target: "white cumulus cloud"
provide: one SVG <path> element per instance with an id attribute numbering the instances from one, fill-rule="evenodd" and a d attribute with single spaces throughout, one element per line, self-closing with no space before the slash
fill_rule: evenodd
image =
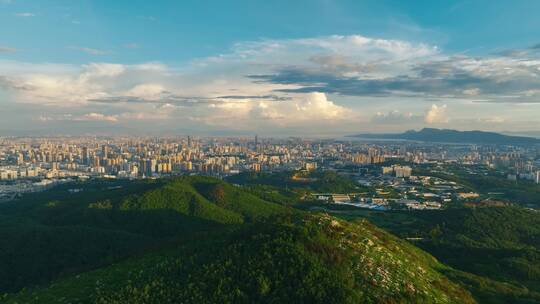
<path id="1" fill-rule="evenodd" d="M 250 130 L 266 130 L 277 127 L 315 131 L 319 130 L 353 128 L 360 122 L 379 128 L 387 124 L 397 129 L 402 124 L 412 127 L 449 122 L 447 103 L 452 109 L 452 122 L 456 123 L 461 118 L 471 116 L 464 110 L 474 102 L 479 109 L 481 100 L 489 108 L 488 102 L 502 102 L 538 103 L 540 93 L 540 60 L 529 57 L 521 58 L 496 55 L 475 57 L 448 54 L 434 45 L 391 39 L 372 38 L 359 35 L 335 35 L 297 39 L 265 39 L 237 43 L 221 54 L 176 65 L 157 62 L 144 62 L 137 64 L 124 64 L 97 62 L 79 65 L 73 64 L 36 63 L 0 60 L 0 92 L 3 102 L 25 107 L 39 107 L 43 117 L 56 118 L 55 113 L 73 112 L 72 117 L 64 121 L 82 120 L 111 121 L 128 124 L 132 121 L 162 121 L 168 130 L 179 125 L 193 130 L 203 125 Z M 109 51 L 84 47 L 70 47 L 92 55 L 106 55 Z M 443 105 L 434 104 L 425 111 L 424 104 L 429 100 Z M 506 120 L 501 125 L 511 122 L 510 113 L 505 113 Z M 10 52 L 14 49 L 0 47 L 0 52 Z M 489 112 L 484 115 L 498 117 L 498 113 Z M 124 45 L 129 48 L 137 45 Z"/>
<path id="2" fill-rule="evenodd" d="M 118 122 L 118 115 L 104 115 L 106 114 L 91 112 L 93 113 L 88 113 L 80 115 L 67 114 L 51 116 L 47 116 L 43 115 L 39 117 L 39 120 L 44 122 L 53 121 L 69 121 L 92 122 Z"/>
<path id="3" fill-rule="evenodd" d="M 443 105 L 439 106 L 435 104 L 433 104 L 427 112 L 425 116 L 425 122 L 429 124 L 443 123 L 447 123 L 449 120 L 446 114 L 447 109 L 447 105 Z"/>

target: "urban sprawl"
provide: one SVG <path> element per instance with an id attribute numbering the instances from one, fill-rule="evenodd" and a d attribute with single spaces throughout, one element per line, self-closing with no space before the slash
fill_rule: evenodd
<path id="1" fill-rule="evenodd" d="M 370 142 L 346 139 L 261 138 L 255 137 L 224 138 L 203 138 L 188 136 L 154 138 L 126 137 L 51 137 L 45 138 L 11 137 L 0 138 L 0 201 L 11 201 L 24 193 L 42 191 L 61 183 L 99 178 L 118 179 L 139 179 L 198 174 L 215 176 L 221 178 L 245 172 L 294 172 L 333 171 L 350 178 L 357 183 L 359 189 L 374 188 L 374 194 L 360 191 L 348 193 L 310 193 L 311 198 L 325 202 L 382 210 L 397 208 L 420 209 L 440 209 L 450 202 L 458 200 L 464 201 L 477 199 L 480 194 L 467 190 L 459 181 L 445 179 L 437 176 L 436 172 L 449 164 L 459 166 L 471 174 L 489 174 L 482 170 L 496 170 L 508 180 L 518 183 L 540 183 L 540 164 L 537 160 L 539 151 L 535 148 L 507 146 L 491 146 L 436 144 L 412 142 Z"/>

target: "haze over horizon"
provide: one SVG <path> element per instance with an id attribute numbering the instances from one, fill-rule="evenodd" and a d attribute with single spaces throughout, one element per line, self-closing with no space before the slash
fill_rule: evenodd
<path id="1" fill-rule="evenodd" d="M 403 3 L 399 1 L 278 1 L 270 3 L 255 1 L 214 2 L 210 3 L 165 1 L 158 5 L 143 1 L 81 1 L 76 5 L 69 1 L 0 0 L 0 135 L 101 134 L 153 134 L 186 133 L 206 135 L 335 136 L 367 132 L 399 132 L 427 127 L 464 130 L 480 130 L 529 134 L 540 133 L 540 21 L 535 14 L 540 8 L 540 2 L 516 1 L 510 6 L 502 1 L 441 1 L 421 3 Z"/>

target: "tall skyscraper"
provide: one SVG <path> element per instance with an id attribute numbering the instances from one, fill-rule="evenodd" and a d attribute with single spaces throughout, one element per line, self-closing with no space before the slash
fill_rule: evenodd
<path id="1" fill-rule="evenodd" d="M 24 162 L 24 155 L 21 153 L 19 153 L 17 157 L 17 165 L 22 165 Z"/>
<path id="2" fill-rule="evenodd" d="M 82 152 L 82 161 L 84 165 L 89 165 L 90 163 L 90 159 L 88 149 L 88 147 L 83 147 Z"/>
<path id="3" fill-rule="evenodd" d="M 102 155 L 103 159 L 107 159 L 108 153 L 108 149 L 107 145 L 103 145 L 102 148 Z"/>

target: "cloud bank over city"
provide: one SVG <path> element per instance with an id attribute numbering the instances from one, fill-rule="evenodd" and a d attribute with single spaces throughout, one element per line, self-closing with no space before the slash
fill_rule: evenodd
<path id="1" fill-rule="evenodd" d="M 24 48 L 8 45 L 0 47 L 0 100 L 4 109 L 0 114 L 5 122 L 2 127 L 12 126 L 16 128 L 35 124 L 41 127 L 69 128 L 83 123 L 90 133 L 93 125 L 117 127 L 134 131 L 168 132 L 197 130 L 203 132 L 330 135 L 364 132 L 396 131 L 426 127 L 498 130 L 539 130 L 540 124 L 537 113 L 540 109 L 540 48 L 534 45 L 475 55 L 450 50 L 429 41 L 385 38 L 358 34 L 275 39 L 264 38 L 234 42 L 229 47 L 210 55 L 177 61 L 147 60 L 124 63 L 109 59 L 123 52 L 137 52 L 142 46 L 136 42 L 123 43 L 119 49 L 100 47 L 65 45 L 63 51 L 84 53 L 89 58 L 81 63 L 33 61 L 10 58 L 13 53 L 24 53 Z M 40 18 L 36 13 L 14 13 L 18 17 Z"/>

